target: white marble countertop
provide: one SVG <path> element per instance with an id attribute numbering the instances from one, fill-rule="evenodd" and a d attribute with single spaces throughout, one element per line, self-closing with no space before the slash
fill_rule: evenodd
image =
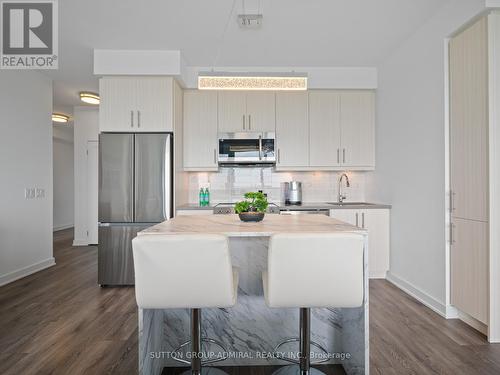
<path id="1" fill-rule="evenodd" d="M 263 221 L 256 223 L 247 223 L 240 221 L 238 215 L 225 215 L 179 216 L 151 227 L 138 233 L 138 235 L 204 233 L 203 234 L 211 233 L 222 234 L 231 237 L 266 237 L 278 233 L 321 233 L 344 232 L 366 233 L 366 231 L 357 227 L 323 215 L 274 215 L 270 214 L 265 216 Z"/>
<path id="2" fill-rule="evenodd" d="M 355 202 L 347 201 L 342 205 L 337 204 L 334 202 L 304 202 L 301 206 L 293 205 L 287 205 L 282 202 L 271 202 L 279 206 L 280 210 L 295 210 L 338 209 L 390 209 L 393 207 L 389 204 L 380 203 L 362 202 Z M 177 206 L 176 210 L 213 210 L 217 203 L 214 203 L 208 206 L 199 206 L 199 204 L 193 204 L 184 204 Z"/>

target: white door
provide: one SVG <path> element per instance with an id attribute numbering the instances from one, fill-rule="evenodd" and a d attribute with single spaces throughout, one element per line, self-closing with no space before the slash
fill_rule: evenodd
<path id="1" fill-rule="evenodd" d="M 247 92 L 246 97 L 246 109 L 248 130 L 251 131 L 274 132 L 276 127 L 275 104 L 275 92 L 261 92 L 257 91 L 255 92 Z"/>
<path id="2" fill-rule="evenodd" d="M 184 93 L 184 130 L 183 139 L 184 159 L 184 170 L 217 170 L 217 109 L 217 92 L 211 91 L 186 90 Z"/>
<path id="3" fill-rule="evenodd" d="M 308 114 L 308 96 L 307 92 L 281 92 L 276 94 L 276 130 L 277 152 L 277 169 L 289 169 L 305 167 L 309 167 L 309 137 Z"/>
<path id="4" fill-rule="evenodd" d="M 369 209 L 360 211 L 360 226 L 363 228 L 368 230 L 368 252 L 369 274 L 369 278 L 386 278 L 386 274 L 389 269 L 390 243 L 390 214 L 388 209 Z"/>
<path id="5" fill-rule="evenodd" d="M 99 108 L 99 130 L 102 132 L 130 132 L 137 131 L 136 104 L 136 95 L 137 83 L 134 78 L 122 77 L 106 77 L 100 79 L 100 96 L 101 100 Z"/>
<path id="6" fill-rule="evenodd" d="M 365 90 L 353 90 L 341 92 L 340 105 L 341 141 L 341 161 L 344 166 L 349 167 L 367 167 L 374 168 L 375 164 L 375 97 L 374 92 Z"/>
<path id="7" fill-rule="evenodd" d="M 246 93 L 241 91 L 222 91 L 218 93 L 218 132 L 236 132 L 249 131 L 248 126 L 248 120 L 246 114 Z"/>
<path id="8" fill-rule="evenodd" d="M 340 141 L 341 134 L 340 127 L 340 94 L 334 91 L 319 90 L 309 92 L 309 129 L 310 133 L 309 138 L 310 167 L 331 167 L 340 165 L 341 148 Z"/>
<path id="9" fill-rule="evenodd" d="M 143 77 L 137 79 L 137 89 L 136 93 L 137 97 L 136 114 L 135 112 L 137 127 L 136 132 L 164 132 L 173 131 L 173 79 L 169 77 Z"/>
<path id="10" fill-rule="evenodd" d="M 88 244 L 98 244 L 98 141 L 87 141 L 87 196 L 88 194 L 87 203 L 87 220 L 88 240 Z"/>

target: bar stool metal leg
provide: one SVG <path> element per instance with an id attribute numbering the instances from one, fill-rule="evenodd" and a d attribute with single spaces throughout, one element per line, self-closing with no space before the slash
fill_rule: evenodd
<path id="1" fill-rule="evenodd" d="M 191 350 L 192 354 L 191 358 L 191 365 L 192 375 L 200 375 L 201 373 L 201 313 L 200 309 L 196 308 L 191 310 Z"/>
<path id="2" fill-rule="evenodd" d="M 190 325 L 191 337 L 190 341 L 184 343 L 173 352 L 177 352 L 186 347 L 190 347 L 189 351 L 191 355 L 190 361 L 184 359 L 173 357 L 173 359 L 182 363 L 189 364 L 191 366 L 190 370 L 183 372 L 182 375 L 227 375 L 227 373 L 219 368 L 203 366 L 201 365 L 222 361 L 227 358 L 223 356 L 215 359 L 207 359 L 202 361 L 203 352 L 202 351 L 202 342 L 208 343 L 216 346 L 224 352 L 226 352 L 226 350 L 220 342 L 209 338 L 201 338 L 201 309 L 197 308 L 192 308 L 190 315 Z"/>
<path id="3" fill-rule="evenodd" d="M 326 375 L 321 371 L 311 367 L 311 344 L 322 352 L 325 356 L 327 353 L 326 349 L 317 343 L 311 341 L 311 315 L 310 308 L 300 308 L 299 317 L 299 338 L 285 340 L 285 341 L 277 345 L 274 351 L 277 355 L 279 348 L 285 344 L 299 341 L 299 358 L 296 360 L 291 358 L 278 356 L 281 359 L 298 364 L 299 365 L 286 366 L 279 369 L 272 374 L 275 375 Z M 325 362 L 328 358 L 316 361 L 314 364 Z"/>
<path id="4" fill-rule="evenodd" d="M 310 367 L 310 308 L 301 308 L 300 312 L 300 365 L 301 375 L 308 375 Z"/>

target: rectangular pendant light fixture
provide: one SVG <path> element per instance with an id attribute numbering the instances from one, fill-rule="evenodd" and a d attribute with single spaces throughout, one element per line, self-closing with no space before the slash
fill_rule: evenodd
<path id="1" fill-rule="evenodd" d="M 307 90 L 307 74 L 299 73 L 267 73 L 213 72 L 200 72 L 198 76 L 198 89 L 203 90 L 279 90 L 297 91 Z"/>

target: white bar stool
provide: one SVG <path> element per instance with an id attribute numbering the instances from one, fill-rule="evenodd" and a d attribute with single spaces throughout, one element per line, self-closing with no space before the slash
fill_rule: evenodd
<path id="1" fill-rule="evenodd" d="M 319 344 L 310 341 L 310 308 L 342 308 L 359 307 L 363 304 L 364 268 L 363 254 L 364 246 L 364 238 L 362 234 L 346 233 L 330 233 L 326 234 L 304 233 L 299 234 L 289 233 L 273 235 L 270 240 L 268 254 L 268 270 L 263 272 L 263 281 L 264 293 L 267 305 L 274 308 L 300 308 L 300 337 L 286 340 L 277 345 L 274 350 L 275 354 L 279 353 L 280 347 L 286 343 L 300 342 L 299 360 L 281 356 L 280 359 L 299 364 L 280 368 L 274 374 L 298 374 L 303 375 L 324 374 L 320 371 L 311 367 L 311 345 L 316 347 L 325 353 L 327 351 Z M 317 364 L 325 360 L 312 363 Z"/>
<path id="2" fill-rule="evenodd" d="M 201 341 L 217 345 L 223 352 L 227 353 L 222 344 L 213 339 L 201 338 L 201 308 L 224 308 L 234 306 L 237 298 L 238 278 L 238 272 L 232 266 L 227 237 L 220 235 L 197 235 L 144 235 L 134 238 L 132 242 L 135 274 L 135 288 L 136 300 L 139 307 L 145 309 L 162 309 L 187 308 L 191 309 L 191 340 L 181 345 L 180 350 L 191 343 L 191 362 L 178 358 L 179 362 L 190 364 L 192 369 L 188 372 L 194 375 L 207 374 L 224 374 L 226 373 L 213 367 L 202 367 L 202 364 L 217 362 L 227 358 L 223 357 L 201 361 Z"/>

